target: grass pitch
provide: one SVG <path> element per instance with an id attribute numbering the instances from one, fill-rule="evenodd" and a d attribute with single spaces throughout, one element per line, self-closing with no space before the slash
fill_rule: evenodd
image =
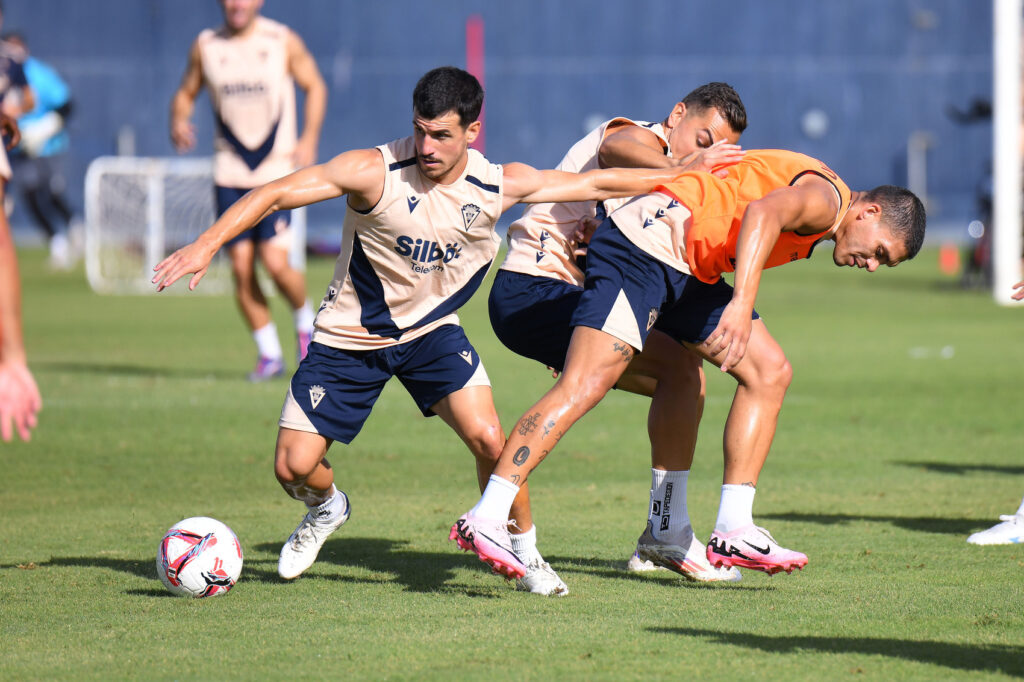
<path id="1" fill-rule="evenodd" d="M 1024 547 L 969 547 L 964 538 L 1015 509 L 1024 493 L 1024 429 L 1020 428 L 1024 377 L 1024 310 L 999 309 L 985 293 L 965 292 L 935 274 L 935 252 L 873 276 L 832 267 L 828 255 L 765 273 L 758 307 L 796 371 L 755 503 L 755 518 L 785 545 L 806 552 L 811 560 L 804 572 L 772 577 L 748 571 L 739 585 L 711 587 L 689 584 L 671 574 L 631 575 L 621 570 L 645 522 L 649 480 L 645 400 L 615 392 L 574 428 L 531 479 L 542 552 L 570 586 L 570 596 L 555 600 L 516 592 L 447 540 L 448 525 L 478 498 L 471 456 L 439 419 L 423 419 L 397 382 L 389 386 L 357 441 L 331 450 L 338 481 L 352 499 L 353 515 L 305 576 L 289 584 L 276 578 L 276 553 L 304 511 L 278 489 L 270 464 L 285 381 L 253 386 L 242 378 L 255 358 L 230 298 L 179 295 L 127 298 L 95 296 L 78 273 L 49 274 L 38 251 L 21 253 L 27 344 L 46 405 L 32 443 L 0 444 L 0 679 L 681 679 L 1007 679 L 1024 677 Z M 157 543 L 170 524 L 192 515 L 213 515 L 236 530 L 246 553 L 242 579 L 228 596 L 196 601 L 171 597 L 154 576 Z M 483 290 L 462 314 L 469 336 L 485 360 L 506 429 L 552 383 L 544 368 L 505 352 L 489 330 Z M 734 384 L 710 368 L 707 406 L 689 491 L 690 512 L 699 534 L 708 535 L 717 509 L 721 469 L 721 435 Z M 314 300 L 328 282 L 331 262 L 313 261 L 307 277 Z M 291 329 L 289 315 L 277 298 L 278 329 Z"/>

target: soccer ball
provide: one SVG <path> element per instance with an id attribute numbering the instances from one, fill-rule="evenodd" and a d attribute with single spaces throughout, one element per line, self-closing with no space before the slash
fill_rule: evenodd
<path id="1" fill-rule="evenodd" d="M 160 544 L 156 559 L 156 566 L 159 577 L 167 589 L 177 595 L 199 598 L 219 595 L 228 592 L 239 578 L 243 562 L 242 550 L 236 535 L 228 526 L 217 520 L 207 517 L 191 517 L 183 520 L 171 527 L 164 536 Z"/>

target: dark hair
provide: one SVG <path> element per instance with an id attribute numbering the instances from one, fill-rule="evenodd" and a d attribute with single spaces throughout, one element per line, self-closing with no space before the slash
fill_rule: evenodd
<path id="1" fill-rule="evenodd" d="M 413 92 L 413 109 L 415 114 L 426 119 L 434 119 L 452 111 L 456 112 L 459 116 L 461 126 L 465 128 L 478 119 L 483 104 L 484 92 L 478 80 L 468 72 L 453 66 L 447 66 L 432 69 L 420 79 Z"/>
<path id="2" fill-rule="evenodd" d="M 882 211 L 881 220 L 892 231 L 893 235 L 901 238 L 906 248 L 908 260 L 917 255 L 924 241 L 926 225 L 926 212 L 922 202 L 914 193 L 907 189 L 891 185 L 881 185 L 867 192 L 864 197 L 865 201 L 879 204 Z"/>
<path id="3" fill-rule="evenodd" d="M 721 82 L 710 82 L 693 90 L 682 99 L 688 110 L 694 110 L 699 113 L 712 109 L 717 109 L 736 133 L 742 133 L 747 126 L 747 118 L 745 108 L 739 95 L 729 84 Z"/>

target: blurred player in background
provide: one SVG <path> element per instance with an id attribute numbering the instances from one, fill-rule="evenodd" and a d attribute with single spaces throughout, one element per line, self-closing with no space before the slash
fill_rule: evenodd
<path id="1" fill-rule="evenodd" d="M 631 362 L 615 387 L 653 397 L 647 424 L 651 443 L 652 477 L 647 526 L 627 567 L 634 571 L 663 567 L 696 581 L 739 580 L 738 569 L 716 569 L 707 562 L 704 544 L 694 534 L 687 508 L 687 481 L 694 453 L 703 400 L 701 359 L 655 328 L 641 352 Z M 583 291 L 586 244 L 578 227 L 582 221 L 606 216 L 629 199 L 530 205 L 508 230 L 508 253 L 494 281 L 489 298 L 490 319 L 496 335 L 511 350 L 561 372 L 572 334 L 571 319 Z M 601 124 L 571 147 L 556 169 L 577 172 L 606 167 L 643 167 L 709 171 L 742 158 L 736 143 L 747 124 L 745 109 L 737 92 L 725 83 L 708 83 L 687 94 L 660 123 L 614 118 Z M 512 536 L 513 546 L 521 536 Z"/>
<path id="2" fill-rule="evenodd" d="M 474 76 L 456 67 L 441 67 L 424 74 L 413 92 L 413 135 L 375 148 L 344 152 L 327 163 L 300 171 L 255 190 L 237 203 L 197 240 L 159 263 L 154 281 L 160 290 L 187 273 L 196 273 L 189 285 L 195 287 L 218 248 L 267 213 L 347 195 L 342 245 L 334 276 L 318 313 L 311 351 L 294 376 L 282 410 L 275 460 L 276 477 L 290 496 L 307 504 L 308 513 L 282 548 L 277 572 L 286 579 L 296 578 L 313 563 L 325 539 L 349 518 L 348 498 L 335 487 L 333 469 L 324 457 L 334 440 L 347 444 L 357 435 L 388 379 L 397 375 L 425 416 L 438 415 L 461 437 L 476 458 L 478 484 L 482 490 L 506 439 L 493 404 L 490 382 L 478 355 L 466 337 L 456 313 L 481 284 L 501 242 L 493 227 L 502 213 L 517 203 L 597 200 L 637 194 L 673 177 L 676 171 L 602 169 L 581 174 L 536 170 L 521 163 L 493 164 L 469 146 L 479 134 L 484 92 Z M 516 588 L 546 595 L 565 595 L 567 587 L 538 552 L 526 488 L 508 507 L 526 540 L 517 549 L 526 568 Z"/>
<path id="3" fill-rule="evenodd" d="M 43 405 L 38 388 L 28 367 L 22 332 L 19 276 L 15 248 L 5 211 L 0 210 L 0 438 L 8 442 L 16 431 L 21 439 L 27 441 L 31 436 L 31 430 L 37 425 L 37 414 Z M 19 136 L 14 119 L 0 112 L 0 126 L 9 145 L 17 144 Z M 2 144 L 0 147 L 0 207 L 3 201 L 10 172 Z"/>
<path id="4" fill-rule="evenodd" d="M 249 190 L 314 163 L 326 105 L 326 87 L 314 60 L 300 38 L 286 26 L 259 15 L 263 0 L 221 0 L 225 21 L 221 28 L 202 31 L 192 46 L 183 80 L 172 101 L 170 131 L 172 142 L 180 153 L 194 148 L 196 141 L 191 119 L 196 98 L 205 83 L 216 119 L 214 174 L 219 215 Z M 314 313 L 306 297 L 305 277 L 288 263 L 290 238 L 288 212 L 274 212 L 228 243 L 237 302 L 257 344 L 259 358 L 249 380 L 260 381 L 284 374 L 283 351 L 267 302 L 256 277 L 255 260 L 257 255 L 294 312 L 299 360 L 305 356 L 311 336 Z M 294 83 L 305 91 L 305 118 L 302 134 L 298 139 Z"/>
<path id="5" fill-rule="evenodd" d="M 34 220 L 46 236 L 49 246 L 51 268 L 66 269 L 72 265 L 75 257 L 69 236 L 74 214 L 64 194 L 67 186 L 63 171 L 69 141 L 66 129 L 66 121 L 72 106 L 70 89 L 54 68 L 30 54 L 27 42 L 21 34 L 11 33 L 3 37 L 3 42 L 23 54 L 25 76 L 34 96 L 35 107 L 18 118 L 22 141 L 11 156 L 16 185 Z"/>
<path id="6" fill-rule="evenodd" d="M 747 151 L 739 163 L 729 166 L 724 179 L 708 173 L 685 172 L 653 193 L 630 200 L 601 224 L 589 245 L 585 288 L 572 319 L 574 329 L 564 370 L 553 388 L 524 414 L 509 438 L 480 501 L 452 527 L 461 548 L 474 550 L 482 561 L 516 576 L 522 572 L 505 527 L 509 500 L 572 425 L 603 398 L 644 343 L 653 325 L 734 376 L 738 384 L 724 434 L 724 476 L 718 517 L 705 553 L 713 566 L 738 566 L 773 573 L 804 567 L 807 556 L 779 546 L 767 531 L 753 524 L 752 509 L 756 484 L 768 453 L 792 369 L 753 308 L 762 270 L 809 257 L 817 243 L 834 240 L 833 263 L 873 271 L 882 265 L 893 266 L 916 255 L 924 239 L 925 213 L 920 200 L 906 189 L 884 185 L 867 192 L 851 191 L 831 169 L 811 157 L 780 150 Z M 724 272 L 735 272 L 735 290 L 720 278 Z"/>
<path id="7" fill-rule="evenodd" d="M 1024 543 L 1024 498 L 1016 513 L 1012 515 L 1000 515 L 1000 523 L 988 529 L 970 535 L 967 539 L 967 543 L 979 545 L 996 545 Z M 1011 296 L 1015 300 L 1024 300 L 1024 280 L 1014 285 L 1015 293 Z"/>

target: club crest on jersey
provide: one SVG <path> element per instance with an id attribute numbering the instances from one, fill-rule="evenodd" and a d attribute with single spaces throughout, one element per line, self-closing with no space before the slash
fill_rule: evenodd
<path id="1" fill-rule="evenodd" d="M 410 214 L 414 211 L 420 201 L 420 197 L 415 195 L 411 195 L 407 197 L 408 206 Z"/>
<path id="2" fill-rule="evenodd" d="M 325 390 L 321 385 L 312 385 L 309 390 L 310 399 L 312 407 L 315 410 L 327 392 Z"/>
<path id="3" fill-rule="evenodd" d="M 481 212 L 481 208 L 473 204 L 464 204 L 461 209 L 462 214 L 464 221 L 465 227 L 468 231 Z"/>

